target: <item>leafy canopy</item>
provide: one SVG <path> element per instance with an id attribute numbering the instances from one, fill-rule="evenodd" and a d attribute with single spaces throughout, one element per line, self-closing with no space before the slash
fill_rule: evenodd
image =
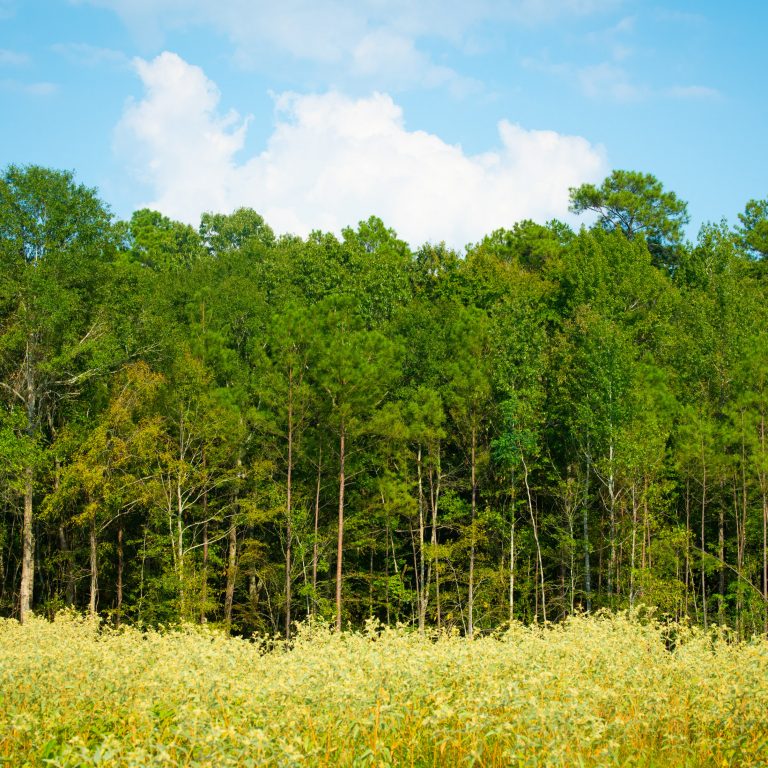
<path id="1" fill-rule="evenodd" d="M 648 241 L 663 246 L 681 243 L 683 236 L 683 228 L 689 221 L 686 203 L 678 198 L 673 192 L 665 192 L 662 183 L 652 175 L 632 171 L 614 170 L 599 187 L 591 184 L 584 184 L 577 188 L 570 188 L 570 211 L 579 214 L 590 210 L 598 214 L 598 225 L 607 230 L 620 229 L 631 238 L 641 233 Z"/>
<path id="2" fill-rule="evenodd" d="M 736 230 L 741 240 L 741 244 L 754 256 L 764 260 L 768 254 L 768 199 L 758 200 L 752 199 L 746 204 L 744 212 L 737 215 L 742 225 L 737 226 Z"/>

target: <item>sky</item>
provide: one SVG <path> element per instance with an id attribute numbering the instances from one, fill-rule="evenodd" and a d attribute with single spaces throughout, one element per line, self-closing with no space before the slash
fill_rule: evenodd
<path id="1" fill-rule="evenodd" d="M 457 249 L 523 219 L 579 221 L 568 211 L 568 188 L 604 179 L 613 168 L 649 172 L 689 204 L 691 240 L 703 223 L 726 219 L 734 225 L 747 200 L 768 197 L 766 46 L 768 4 L 759 2 L 604 0 L 253 0 L 0 0 L 0 166 L 35 164 L 74 171 L 78 181 L 95 188 L 119 219 L 144 206 L 197 226 L 202 211 L 229 213 L 242 205 L 256 209 L 277 232 L 304 235 L 315 229 L 337 232 L 375 214 L 414 247 L 443 240 Z"/>

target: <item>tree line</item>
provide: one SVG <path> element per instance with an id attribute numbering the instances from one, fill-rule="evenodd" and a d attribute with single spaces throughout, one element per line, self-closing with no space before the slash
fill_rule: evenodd
<path id="1" fill-rule="evenodd" d="M 318 615 L 343 627 L 369 619 L 459 630 L 470 636 L 511 621 L 555 621 L 578 611 L 654 606 L 661 615 L 733 626 L 741 636 L 768 630 L 768 278 L 768 201 L 749 201 L 734 228 L 724 222 L 702 226 L 695 243 L 684 238 L 688 207 L 651 175 L 617 170 L 601 184 L 571 189 L 571 210 L 591 213 L 593 224 L 576 231 L 559 221 L 515 223 L 458 252 L 440 243 L 413 250 L 375 216 L 340 234 L 276 235 L 258 213 L 204 214 L 197 229 L 144 208 L 124 222 L 69 172 L 12 164 L 0 180 L 0 614 L 21 618 L 74 606 L 114 621 L 154 625 L 177 621 L 216 622 L 237 633 L 290 633 L 293 622 Z"/>

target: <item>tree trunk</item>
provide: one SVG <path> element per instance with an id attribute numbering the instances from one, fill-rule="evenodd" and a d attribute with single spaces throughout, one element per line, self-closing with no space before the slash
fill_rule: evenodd
<path id="1" fill-rule="evenodd" d="M 292 590 L 291 570 L 292 566 L 292 481 L 293 459 L 293 371 L 290 367 L 289 372 L 288 406 L 288 431 L 287 438 L 288 444 L 286 492 L 286 561 L 285 584 L 285 638 L 290 640 L 291 612 Z"/>
<path id="2" fill-rule="evenodd" d="M 474 574 L 476 541 L 475 532 L 476 508 L 476 431 L 473 426 L 472 431 L 471 454 L 471 501 L 470 550 L 469 575 L 468 598 L 468 620 L 467 633 L 470 640 L 474 635 Z"/>
<path id="3" fill-rule="evenodd" d="M 339 493 L 338 516 L 337 552 L 336 575 L 336 631 L 342 631 L 342 590 L 343 556 L 344 510 L 345 476 L 345 427 L 342 420 L 340 431 L 339 456 Z"/>
<path id="4" fill-rule="evenodd" d="M 30 614 L 33 595 L 34 567 L 34 542 L 32 526 L 33 522 L 33 470 L 30 466 L 25 469 L 25 478 L 24 507 L 22 533 L 22 564 L 20 586 L 20 602 L 19 619 L 22 624 Z"/>
<path id="5" fill-rule="evenodd" d="M 438 558 L 436 553 L 438 540 L 437 535 L 438 508 L 441 486 L 440 449 L 438 443 L 437 452 L 437 464 L 435 468 L 430 467 L 429 473 L 430 491 L 431 517 L 431 542 L 433 549 L 433 553 L 430 563 L 430 569 L 434 564 L 435 580 L 435 591 L 436 619 L 438 630 L 442 625 L 440 587 L 440 575 L 438 565 Z"/>
<path id="6" fill-rule="evenodd" d="M 575 506 L 571 506 L 568 520 L 569 526 L 569 535 L 570 539 L 569 546 L 569 556 L 570 582 L 569 586 L 570 590 L 570 599 L 569 612 L 572 616 L 575 612 L 576 575 L 576 550 L 574 545 L 575 541 Z"/>
<path id="7" fill-rule="evenodd" d="M 235 521 L 233 515 L 228 534 L 228 550 L 227 573 L 225 595 L 225 611 L 224 615 L 225 623 L 228 632 L 230 631 L 232 622 L 232 612 L 236 579 L 237 561 L 237 531 Z"/>
<path id="8" fill-rule="evenodd" d="M 512 495 L 511 510 L 510 533 L 510 556 L 509 579 L 509 617 L 510 625 L 514 620 L 514 607 L 515 571 L 515 565 L 516 561 L 515 554 L 515 498 L 513 489 Z"/>
<path id="9" fill-rule="evenodd" d="M 27 466 L 25 472 L 24 507 L 22 529 L 22 565 L 20 581 L 20 598 L 19 619 L 22 624 L 30 613 L 33 599 L 34 577 L 33 499 L 34 485 L 34 471 L 32 466 Z M 31 339 L 27 339 L 24 362 L 25 402 L 27 419 L 26 432 L 30 438 L 34 436 L 36 430 L 38 410 L 38 400 L 32 358 L 32 346 Z"/>
<path id="10" fill-rule="evenodd" d="M 636 499 L 636 490 L 634 482 L 631 488 L 632 512 L 632 526 L 631 549 L 630 570 L 629 593 L 629 605 L 631 610 L 634 606 L 635 592 L 635 571 L 636 549 L 636 541 L 638 517 L 638 507 Z"/>
<path id="11" fill-rule="evenodd" d="M 692 536 L 690 516 L 690 478 L 686 478 L 685 506 L 686 514 L 686 534 L 685 557 L 685 613 L 688 617 L 689 607 L 689 600 L 692 576 L 691 567 L 691 548 Z"/>
<path id="12" fill-rule="evenodd" d="M 718 529 L 719 587 L 718 610 L 718 621 L 722 626 L 725 622 L 725 529 L 725 513 L 723 505 L 720 505 L 720 509 Z"/>
<path id="13" fill-rule="evenodd" d="M 532 502 L 532 496 L 528 478 L 529 474 L 527 466 L 521 452 L 521 458 L 524 470 L 524 482 L 526 490 L 529 510 L 537 553 L 537 569 L 540 577 L 542 608 L 543 621 L 547 623 L 545 584 L 544 570 L 540 544 L 536 519 Z M 537 614 L 536 619 L 539 619 Z"/>
<path id="14" fill-rule="evenodd" d="M 762 504 L 762 550 L 763 574 L 764 624 L 764 632 L 768 636 L 768 484 L 765 472 L 760 472 Z M 763 460 L 766 458 L 766 440 L 765 417 L 761 412 L 760 429 L 760 436 L 761 452 Z"/>
<path id="15" fill-rule="evenodd" d="M 89 613 L 92 618 L 96 616 L 98 596 L 98 573 L 97 550 L 96 521 L 92 516 L 90 523 L 89 537 L 90 551 L 90 584 Z"/>
<path id="16" fill-rule="evenodd" d="M 178 472 L 176 480 L 176 524 L 177 572 L 179 583 L 179 595 L 180 601 L 179 614 L 182 619 L 187 618 L 185 617 L 186 607 L 186 593 L 184 553 L 184 528 L 183 521 L 184 503 L 182 491 L 181 475 Z"/>
<path id="17" fill-rule="evenodd" d="M 591 610 L 591 581 L 590 548 L 589 525 L 588 514 L 589 492 L 590 468 L 589 459 L 587 459 L 586 468 L 585 485 L 582 509 L 582 521 L 584 544 L 584 575 L 585 595 L 586 611 L 588 614 Z"/>
<path id="18" fill-rule="evenodd" d="M 707 480 L 706 465 L 704 461 L 703 450 L 703 442 L 702 444 L 702 489 L 701 512 L 701 566 L 700 570 L 702 597 L 703 627 L 706 631 L 708 622 L 707 610 L 706 589 L 705 556 L 705 520 L 706 502 Z"/>
<path id="19" fill-rule="evenodd" d="M 116 607 L 115 624 L 119 627 L 121 623 L 122 614 L 123 592 L 123 576 L 124 562 L 123 541 L 124 533 L 123 526 L 121 521 L 118 528 L 117 545 L 117 578 L 116 593 L 117 591 Z"/>
<path id="20" fill-rule="evenodd" d="M 616 502 L 614 468 L 614 446 L 612 437 L 609 446 L 609 472 L 608 481 L 609 503 L 609 521 L 610 531 L 609 535 L 610 553 L 610 559 L 608 571 L 607 589 L 611 606 L 615 605 L 614 595 L 616 588 L 614 581 L 614 574 L 616 567 Z"/>
<path id="21" fill-rule="evenodd" d="M 206 623 L 207 619 L 206 615 L 207 607 L 208 583 L 209 540 L 208 531 L 208 521 L 206 516 L 203 525 L 203 551 L 202 574 L 202 588 L 201 595 L 200 618 L 200 623 Z M 204 495 L 204 514 L 207 515 L 207 491 Z"/>
<path id="22" fill-rule="evenodd" d="M 203 488 L 202 504 L 203 526 L 202 536 L 203 534 L 203 551 L 202 574 L 200 613 L 200 623 L 206 623 L 207 619 L 206 615 L 208 594 L 208 573 L 209 551 L 208 518 L 208 487 Z M 203 448 L 202 455 L 202 464 L 204 473 L 207 467 L 207 463 L 205 450 Z"/>
<path id="23" fill-rule="evenodd" d="M 742 424 L 742 455 L 741 478 L 741 523 L 739 524 L 737 510 L 737 568 L 739 580 L 741 581 L 743 565 L 743 554 L 746 547 L 746 535 L 747 519 L 749 508 L 749 500 L 747 476 L 747 454 L 745 442 L 745 430 Z M 743 638 L 742 618 L 743 604 L 741 584 L 737 592 L 737 616 L 738 634 L 739 640 Z M 724 594 L 724 585 L 721 594 Z"/>
<path id="24" fill-rule="evenodd" d="M 318 468 L 316 486 L 316 492 L 314 512 L 314 527 L 313 548 L 312 571 L 312 594 L 313 598 L 312 609 L 312 615 L 316 615 L 317 605 L 317 580 L 319 536 L 319 522 L 320 500 L 321 480 L 322 458 L 322 445 L 319 449 L 318 462 Z"/>
<path id="25" fill-rule="evenodd" d="M 61 523 L 58 528 L 60 549 L 62 554 L 63 564 L 63 577 L 65 584 L 65 595 L 64 599 L 67 606 L 74 606 L 75 594 L 75 584 L 73 570 L 73 563 L 72 554 L 66 536 L 65 528 Z"/>
<path id="26" fill-rule="evenodd" d="M 389 577 L 389 519 L 387 515 L 385 519 L 385 596 L 386 618 L 386 622 L 387 626 L 390 626 L 390 609 L 389 588 L 390 584 Z"/>
<path id="27" fill-rule="evenodd" d="M 416 595 L 416 609 L 414 612 L 413 603 L 413 599 L 410 600 L 412 613 L 412 620 L 418 622 L 418 618 L 420 611 L 420 606 L 422 587 L 418 562 L 418 553 L 416 543 L 415 533 L 413 528 L 412 521 L 409 521 L 410 536 L 412 548 L 415 588 L 411 593 Z"/>
<path id="28" fill-rule="evenodd" d="M 768 636 L 768 498 L 764 492 L 762 498 L 762 516 L 763 558 L 763 587 L 764 609 L 764 632 Z"/>
<path id="29" fill-rule="evenodd" d="M 418 621 L 419 632 L 423 634 L 425 627 L 425 623 L 428 594 L 428 586 L 426 582 L 426 574 L 424 553 L 425 537 L 425 531 L 424 496 L 422 472 L 422 448 L 419 444 L 417 456 L 418 498 L 419 530 L 418 574 L 419 588 Z"/>
<path id="30" fill-rule="evenodd" d="M 61 577 L 64 584 L 64 600 L 66 605 L 71 606 L 74 604 L 74 579 L 72 553 L 70 550 L 63 523 L 59 523 L 58 527 L 59 549 L 60 547 L 62 565 L 61 570 Z M 61 467 L 59 459 L 55 458 L 54 488 L 57 492 L 60 487 L 60 477 Z"/>

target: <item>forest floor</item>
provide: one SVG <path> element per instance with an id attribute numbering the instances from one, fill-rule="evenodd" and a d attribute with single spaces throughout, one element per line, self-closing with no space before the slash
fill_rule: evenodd
<path id="1" fill-rule="evenodd" d="M 724 630 L 702 631 L 625 615 L 578 616 L 560 625 L 525 627 L 517 625 L 502 633 L 471 640 L 448 634 L 424 637 L 413 631 L 370 625 L 365 631 L 337 634 L 324 626 L 300 626 L 292 644 L 231 638 L 216 630 L 186 627 L 158 631 L 110 630 L 75 615 L 61 615 L 54 623 L 35 618 L 24 624 L 0 619 L 0 762 L 19 768 L 30 766 L 405 766 L 753 766 L 768 764 L 768 640 L 736 642 Z"/>

